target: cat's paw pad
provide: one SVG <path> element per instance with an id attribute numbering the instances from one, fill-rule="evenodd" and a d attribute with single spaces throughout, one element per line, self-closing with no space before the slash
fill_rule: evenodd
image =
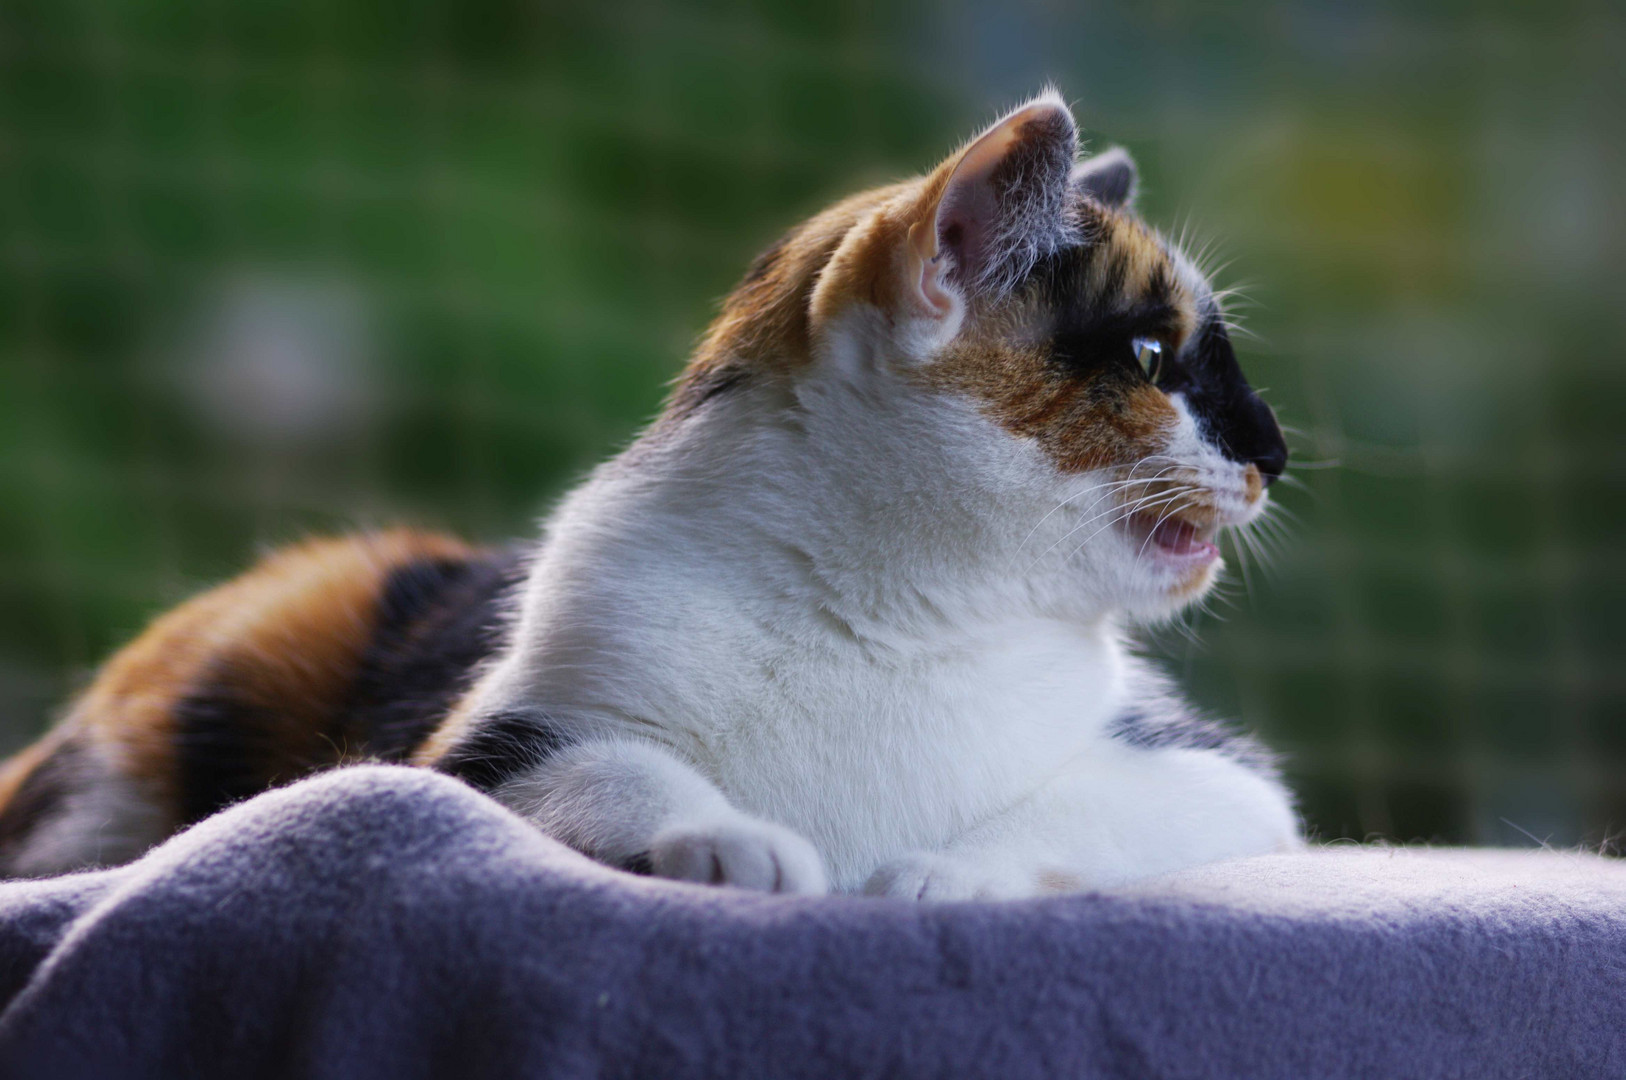
<path id="1" fill-rule="evenodd" d="M 865 894 L 928 902 L 1008 899 L 1034 894 L 1033 886 L 1005 868 L 953 856 L 919 851 L 887 863 L 873 873 L 864 887 Z"/>
<path id="2" fill-rule="evenodd" d="M 820 856 L 806 839 L 781 826 L 747 817 L 720 822 L 678 825 L 657 834 L 650 848 L 650 863 L 655 876 L 683 881 L 728 885 L 766 892 L 823 895 L 828 887 Z"/>

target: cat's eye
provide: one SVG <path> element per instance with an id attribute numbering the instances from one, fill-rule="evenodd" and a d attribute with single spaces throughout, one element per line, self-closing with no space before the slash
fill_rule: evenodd
<path id="1" fill-rule="evenodd" d="M 1131 345 L 1137 361 L 1149 379 L 1155 381 L 1159 377 L 1164 349 L 1162 343 L 1154 338 L 1140 337 L 1133 340 Z"/>

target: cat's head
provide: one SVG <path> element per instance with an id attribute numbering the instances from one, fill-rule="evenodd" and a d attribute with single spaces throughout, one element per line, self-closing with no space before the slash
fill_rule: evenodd
<path id="1" fill-rule="evenodd" d="M 922 401 L 950 402 L 977 416 L 979 451 L 999 461 L 999 481 L 1029 497 L 1005 503 L 1044 511 L 1041 519 L 1011 521 L 1016 533 L 1033 526 L 1019 556 L 1087 578 L 1090 592 L 1108 605 L 1147 618 L 1171 612 L 1208 590 L 1220 564 L 1215 532 L 1257 518 L 1288 456 L 1275 416 L 1242 376 L 1215 293 L 1193 263 L 1132 211 L 1136 174 L 1128 155 L 1114 150 L 1078 162 L 1075 120 L 1058 94 L 1048 91 L 999 120 L 924 177 L 858 195 L 812 218 L 759 258 L 714 323 L 671 403 L 681 414 L 750 381 L 815 379 L 830 365 L 860 363 Z M 943 453 L 930 439 L 918 439 L 922 453 Z"/>

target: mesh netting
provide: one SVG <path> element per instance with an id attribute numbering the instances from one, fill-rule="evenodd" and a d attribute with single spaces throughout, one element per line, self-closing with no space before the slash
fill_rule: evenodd
<path id="1" fill-rule="evenodd" d="M 1293 430 L 1297 486 L 1279 491 L 1295 522 L 1207 613 L 1153 639 L 1202 701 L 1255 727 L 1286 753 L 1309 819 L 1322 835 L 1573 844 L 1626 824 L 1626 602 L 1621 275 L 1622 18 L 1603 7 L 1547 6 L 1539 16 L 1231 6 L 1216 13 L 1153 4 L 1073 12 L 1066 5 L 843 3 L 808 12 L 751 5 L 539 6 L 533 3 L 6 0 L 0 27 L 0 739 L 20 745 L 97 662 L 161 608 L 240 568 L 258 548 L 309 533 L 406 520 L 493 539 L 526 533 L 547 500 L 648 418 L 716 300 L 781 229 L 846 191 L 926 167 L 999 108 L 1054 78 L 1090 127 L 1136 152 L 1148 218 L 1235 258 L 1220 282 L 1249 281 L 1243 363 Z"/>

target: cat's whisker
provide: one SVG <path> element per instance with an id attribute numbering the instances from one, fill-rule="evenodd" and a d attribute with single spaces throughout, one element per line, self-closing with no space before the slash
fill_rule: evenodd
<path id="1" fill-rule="evenodd" d="M 1279 557 L 1291 536 L 1289 523 L 1273 518 L 1263 518 L 1257 523 L 1259 527 L 1255 535 L 1259 543 L 1269 551 L 1273 559 Z"/>
<path id="2" fill-rule="evenodd" d="M 1178 466 L 1171 466 L 1160 471 L 1152 476 L 1140 479 L 1126 480 L 1109 483 L 1090 489 L 1089 493 L 1097 496 L 1096 501 L 1138 486 L 1144 486 L 1158 482 Z M 1086 518 L 1074 528 L 1088 525 L 1093 518 Z M 1066 500 L 1059 506 L 1051 511 L 1051 515 L 1062 506 L 1067 505 L 1073 500 Z M 1114 503 L 1114 507 L 1122 503 Z M 1031 539 L 1031 531 L 1027 539 Z"/>
<path id="3" fill-rule="evenodd" d="M 1183 490 L 1149 497 L 1141 502 L 1124 508 L 1122 512 L 1092 533 L 1073 547 L 1067 558 L 1071 559 L 1081 551 L 1097 536 L 1135 515 L 1148 506 L 1158 506 L 1186 496 L 1190 493 Z M 1074 534 L 1069 532 L 1068 537 L 1062 537 L 1052 549 Z"/>
<path id="4" fill-rule="evenodd" d="M 1180 465 L 1176 462 L 1150 477 L 1113 481 L 1083 490 L 1061 501 L 1049 511 L 1035 524 L 1016 549 L 1015 554 L 1019 555 L 1040 529 L 1053 515 L 1082 498 L 1089 496 L 1096 502 L 1110 495 L 1133 487 L 1154 483 Z M 1148 457 L 1131 468 L 1130 473 L 1153 458 Z"/>
<path id="5" fill-rule="evenodd" d="M 1246 543 L 1245 525 L 1230 530 L 1232 542 L 1230 546 L 1237 557 L 1238 570 L 1242 579 L 1245 594 L 1250 603 L 1254 600 L 1253 588 L 1248 566 L 1248 547 Z"/>
<path id="6" fill-rule="evenodd" d="M 1274 568 L 1275 553 L 1265 541 L 1263 532 L 1257 528 L 1258 521 L 1243 530 L 1240 535 L 1251 551 L 1257 564 L 1264 570 L 1268 571 Z"/>
<path id="7" fill-rule="evenodd" d="M 1257 284 L 1250 280 L 1242 280 L 1212 291 L 1213 298 L 1225 308 L 1228 317 L 1236 313 L 1230 308 L 1233 301 L 1247 308 L 1258 308 L 1263 306 L 1249 293 Z"/>
<path id="8" fill-rule="evenodd" d="M 1277 504 L 1267 504 L 1265 511 L 1248 527 L 1248 534 L 1257 551 L 1261 553 L 1261 561 L 1272 564 L 1281 554 L 1291 536 L 1292 527 L 1300 523 L 1295 515 L 1288 509 Z"/>
<path id="9" fill-rule="evenodd" d="M 1284 522 L 1296 526 L 1302 526 L 1303 520 L 1299 514 L 1289 507 L 1277 502 L 1266 503 L 1265 509 L 1261 516 L 1261 520 L 1276 522 Z"/>
<path id="10" fill-rule="evenodd" d="M 1075 547 L 1069 557 L 1078 552 L 1096 536 L 1148 507 L 1160 506 L 1184 495 L 1185 490 L 1170 492 L 1161 492 L 1127 503 L 1117 505 L 1112 509 L 1081 522 L 1053 544 L 1035 560 L 1035 564 L 1078 532 L 1104 517 L 1111 517 L 1108 521 Z"/>

